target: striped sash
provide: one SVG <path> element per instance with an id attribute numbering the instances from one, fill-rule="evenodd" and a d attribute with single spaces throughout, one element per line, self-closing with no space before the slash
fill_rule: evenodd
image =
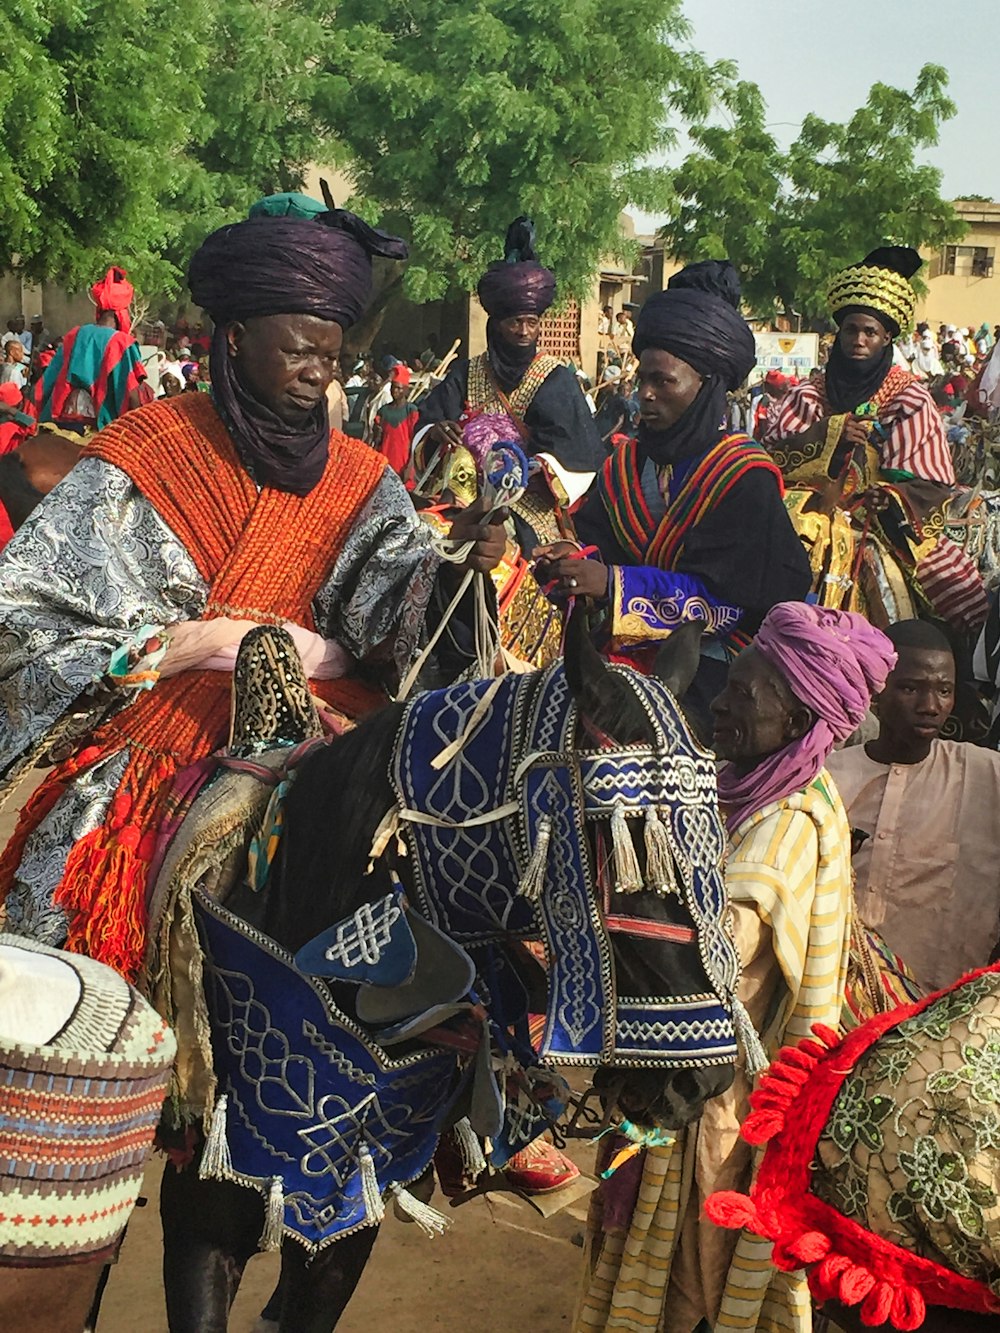
<path id="1" fill-rule="evenodd" d="M 707 515 L 751 468 L 764 467 L 773 474 L 779 489 L 783 493 L 782 473 L 769 454 L 743 434 L 733 434 L 725 437 L 701 459 L 688 476 L 657 527 L 643 494 L 638 442 L 634 439 L 619 447 L 603 466 L 601 481 L 601 494 L 617 541 L 637 562 L 668 570 L 675 569 L 690 530 Z"/>

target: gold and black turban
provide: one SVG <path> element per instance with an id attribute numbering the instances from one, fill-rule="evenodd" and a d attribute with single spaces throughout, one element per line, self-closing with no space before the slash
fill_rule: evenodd
<path id="1" fill-rule="evenodd" d="M 850 313 L 873 314 L 894 338 L 912 325 L 917 295 L 910 281 L 923 262 L 915 249 L 901 246 L 884 246 L 870 252 L 859 264 L 850 266 L 835 276 L 828 291 L 828 302 L 831 313 L 838 327 Z"/>

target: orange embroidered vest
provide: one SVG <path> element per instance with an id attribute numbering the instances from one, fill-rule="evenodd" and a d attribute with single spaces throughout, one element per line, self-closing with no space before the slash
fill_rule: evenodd
<path id="1" fill-rule="evenodd" d="M 210 591 L 203 619 L 227 616 L 278 624 L 288 619 L 315 630 L 311 603 L 328 576 L 352 526 L 381 477 L 386 461 L 376 452 L 336 432 L 331 438 L 329 460 L 320 483 L 303 498 L 265 486 L 260 492 L 244 468 L 209 396 L 190 394 L 129 413 L 98 434 L 85 451 L 124 470 L 187 550 Z M 0 893 L 9 886 L 28 836 L 79 772 L 127 747 L 131 755 L 103 824 L 73 845 L 56 898 L 71 920 L 66 947 L 108 963 L 130 979 L 136 975 L 144 954 L 146 880 L 173 780 L 180 769 L 208 755 L 225 743 L 229 722 L 231 677 L 225 672 L 191 670 L 162 681 L 100 727 L 82 750 L 54 770 L 24 809 L 18 829 L 0 861 Z M 371 692 L 351 680 L 317 683 L 316 692 L 356 713 L 372 708 Z"/>

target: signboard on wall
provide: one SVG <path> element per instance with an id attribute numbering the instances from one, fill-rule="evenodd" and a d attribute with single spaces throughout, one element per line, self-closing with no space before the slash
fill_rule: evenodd
<path id="1" fill-rule="evenodd" d="M 751 383 L 757 383 L 769 370 L 777 370 L 784 374 L 804 378 L 810 370 L 819 364 L 819 335 L 815 333 L 796 333 L 768 332 L 754 332 L 756 347 L 756 366 L 750 377 Z"/>

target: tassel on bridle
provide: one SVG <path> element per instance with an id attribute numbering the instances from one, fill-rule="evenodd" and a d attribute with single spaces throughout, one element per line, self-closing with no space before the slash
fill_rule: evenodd
<path id="1" fill-rule="evenodd" d="M 644 839 L 647 868 L 647 884 L 649 889 L 662 895 L 673 894 L 679 897 L 680 892 L 673 855 L 668 834 L 655 806 L 649 806 L 646 811 L 644 827 Z"/>
<path id="2" fill-rule="evenodd" d="M 518 885 L 518 894 L 532 901 L 538 901 L 541 897 L 544 888 L 551 834 L 552 821 L 550 815 L 542 814 L 538 821 L 535 841 L 530 858 Z"/>
<path id="3" fill-rule="evenodd" d="M 284 1208 L 283 1177 L 275 1176 L 271 1180 L 266 1201 L 264 1227 L 258 1245 L 260 1251 L 271 1252 L 280 1250 L 284 1232 Z"/>
<path id="4" fill-rule="evenodd" d="M 755 1077 L 768 1068 L 769 1060 L 763 1045 L 743 1002 L 734 994 L 732 1000 L 732 1013 L 735 1031 L 745 1056 L 745 1066 L 748 1073 Z"/>
<path id="5" fill-rule="evenodd" d="M 614 873 L 614 890 L 619 893 L 632 893 L 640 891 L 644 886 L 640 867 L 625 813 L 625 807 L 621 801 L 616 801 L 611 819 L 611 832 Z"/>
<path id="6" fill-rule="evenodd" d="M 384 1219 L 385 1213 L 382 1193 L 379 1187 L 373 1158 L 367 1143 L 362 1143 L 357 1154 L 362 1190 L 362 1197 L 368 1219 L 373 1223 L 379 1223 Z"/>

